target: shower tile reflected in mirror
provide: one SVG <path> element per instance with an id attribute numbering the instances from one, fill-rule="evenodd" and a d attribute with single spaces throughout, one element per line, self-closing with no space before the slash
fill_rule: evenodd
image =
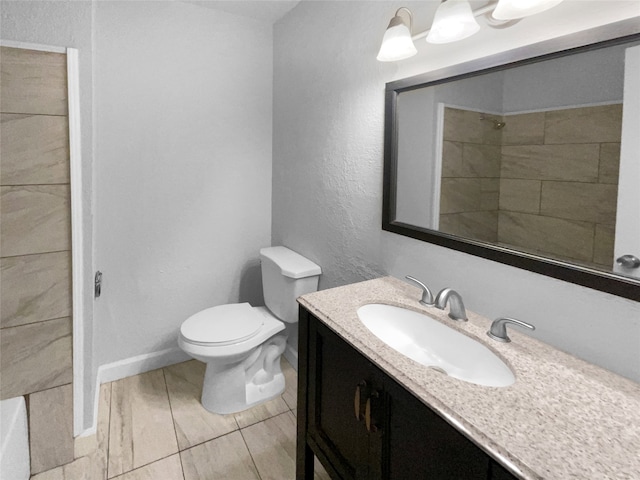
<path id="1" fill-rule="evenodd" d="M 446 107 L 444 115 L 442 169 L 439 228 L 442 232 L 494 243 L 498 242 L 499 185 L 501 166 L 501 152 L 503 121 L 501 116 L 481 113 Z"/>
<path id="2" fill-rule="evenodd" d="M 608 104 L 523 113 L 497 114 L 445 107 L 444 114 L 439 230 L 446 233 L 489 242 L 563 260 L 568 260 L 597 268 L 611 270 L 614 244 L 622 111 L 622 104 Z"/>

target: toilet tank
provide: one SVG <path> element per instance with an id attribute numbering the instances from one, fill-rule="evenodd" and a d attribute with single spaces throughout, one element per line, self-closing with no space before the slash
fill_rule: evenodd
<path id="1" fill-rule="evenodd" d="M 322 269 L 316 264 L 299 254 L 283 246 L 276 246 L 261 249 L 260 252 L 263 289 L 265 304 L 272 313 L 284 322 L 293 323 L 298 322 L 298 306 L 296 299 L 300 296 L 317 290 L 319 277 Z"/>

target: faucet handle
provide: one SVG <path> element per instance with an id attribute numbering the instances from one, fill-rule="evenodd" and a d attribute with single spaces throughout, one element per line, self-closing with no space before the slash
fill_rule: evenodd
<path id="1" fill-rule="evenodd" d="M 430 289 L 423 283 L 419 280 L 411 276 L 407 275 L 405 278 L 418 284 L 423 290 L 422 297 L 419 303 L 425 306 L 431 307 L 434 306 L 434 298 L 432 293 Z"/>
<path id="2" fill-rule="evenodd" d="M 512 340 L 508 337 L 506 328 L 507 324 L 519 325 L 519 326 L 527 328 L 531 330 L 535 330 L 534 326 L 525 322 L 513 318 L 505 317 L 504 317 L 493 320 L 490 330 L 486 332 L 489 337 L 495 340 L 506 343 Z"/>

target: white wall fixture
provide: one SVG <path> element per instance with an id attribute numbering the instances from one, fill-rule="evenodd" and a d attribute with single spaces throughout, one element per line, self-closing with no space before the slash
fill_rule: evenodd
<path id="1" fill-rule="evenodd" d="M 409 9 L 402 7 L 397 10 L 395 15 L 391 20 L 384 34 L 381 47 L 377 56 L 377 60 L 382 61 L 396 61 L 405 59 L 413 56 L 418 52 L 413 42 L 411 31 L 412 31 L 412 15 Z M 407 13 L 409 18 L 409 25 L 400 15 L 401 11 Z"/>
<path id="2" fill-rule="evenodd" d="M 470 5 L 467 0 L 449 0 L 441 2 L 436 12 L 432 26 L 426 39 L 427 42 L 437 44 L 453 42 L 469 37 L 479 31 L 480 27 L 475 18 Z"/>
<path id="3" fill-rule="evenodd" d="M 492 14 L 495 19 L 502 20 L 507 20 L 518 19 L 545 11 L 557 5 L 563 1 L 561 0 L 499 0 L 498 4 Z"/>
<path id="4" fill-rule="evenodd" d="M 426 41 L 433 44 L 443 44 L 462 40 L 471 36 L 479 31 L 481 27 L 474 18 L 486 14 L 487 24 L 494 28 L 507 28 L 518 22 L 521 18 L 539 13 L 557 5 L 564 0 L 503 0 L 472 10 L 468 0 L 442 0 L 436 12 L 432 25 L 430 29 L 411 36 L 412 15 L 409 9 L 403 7 L 397 10 L 385 32 L 380 50 L 377 57 L 378 61 L 398 61 L 411 57 L 417 53 L 414 41 L 426 37 Z M 400 15 L 401 11 L 408 14 L 410 20 L 409 27 Z"/>

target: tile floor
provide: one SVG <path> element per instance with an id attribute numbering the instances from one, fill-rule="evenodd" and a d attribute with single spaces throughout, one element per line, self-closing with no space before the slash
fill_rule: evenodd
<path id="1" fill-rule="evenodd" d="M 252 480 L 286 480 L 295 478 L 296 403 L 297 373 L 283 357 L 282 368 L 286 378 L 286 390 L 282 395 L 264 404 L 234 415 L 218 415 L 207 412 L 199 402 L 205 365 L 193 360 L 102 385 L 100 391 L 98 428 L 95 436 L 76 440 L 76 458 L 72 463 L 32 476 L 31 480 L 195 480 L 199 479 Z M 317 480 L 329 479 L 327 474 L 318 463 L 315 476 Z"/>

